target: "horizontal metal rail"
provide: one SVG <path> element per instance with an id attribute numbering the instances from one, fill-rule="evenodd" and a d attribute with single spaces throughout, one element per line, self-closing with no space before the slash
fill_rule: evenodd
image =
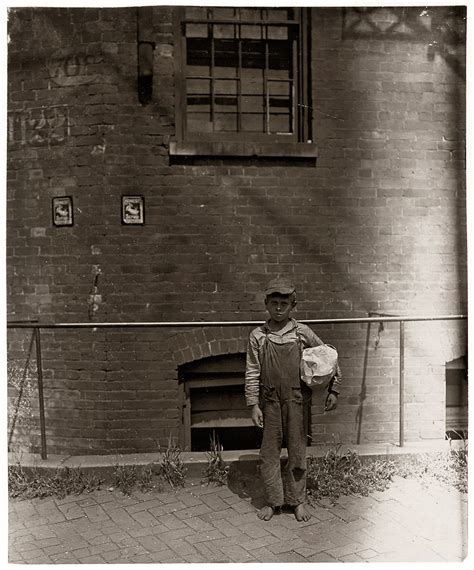
<path id="1" fill-rule="evenodd" d="M 23 321 L 19 322 L 11 321 L 7 323 L 7 328 L 39 328 L 43 329 L 62 328 L 106 328 L 121 327 L 125 328 L 146 327 L 168 328 L 193 327 L 239 326 L 257 326 L 264 321 L 199 321 L 133 322 L 98 322 L 78 323 L 74 322 L 68 323 L 51 323 L 27 322 Z M 385 322 L 396 322 L 454 320 L 467 319 L 467 315 L 417 316 L 368 317 L 354 318 L 303 319 L 298 321 L 307 324 L 333 324 L 356 323 Z"/>
<path id="2" fill-rule="evenodd" d="M 257 326 L 264 321 L 195 321 L 141 322 L 113 322 L 63 323 L 41 323 L 37 321 L 11 321 L 6 323 L 8 329 L 34 329 L 37 359 L 37 372 L 40 418 L 41 446 L 41 459 L 47 459 L 47 451 L 43 388 L 43 377 L 41 351 L 40 329 L 70 329 L 87 328 L 91 329 L 106 328 L 178 328 L 241 326 Z M 404 424 L 405 412 L 404 395 L 405 373 L 405 322 L 412 322 L 462 320 L 467 319 L 467 315 L 459 315 L 419 316 L 388 316 L 349 318 L 310 319 L 301 319 L 300 322 L 310 325 L 317 324 L 338 324 L 398 322 L 400 327 L 399 356 L 399 446 L 404 447 Z"/>

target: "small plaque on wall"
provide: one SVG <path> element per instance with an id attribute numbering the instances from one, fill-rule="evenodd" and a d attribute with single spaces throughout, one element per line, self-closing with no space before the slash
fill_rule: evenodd
<path id="1" fill-rule="evenodd" d="M 122 223 L 128 225 L 144 225 L 144 200 L 143 196 L 135 195 L 123 195 L 122 198 Z"/>
<path id="2" fill-rule="evenodd" d="M 56 226 L 73 226 L 73 212 L 72 197 L 68 196 L 64 196 L 62 197 L 53 197 L 52 202 L 53 224 Z"/>

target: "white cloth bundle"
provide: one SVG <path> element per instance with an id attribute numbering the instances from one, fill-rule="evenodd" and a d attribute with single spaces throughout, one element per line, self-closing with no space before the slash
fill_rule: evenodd
<path id="1" fill-rule="evenodd" d="M 301 380 L 306 383 L 309 387 L 320 386 L 328 384 L 336 372 L 337 368 L 338 354 L 336 349 L 330 345 L 324 344 L 315 347 L 307 348 L 302 351 L 302 357 L 300 366 Z"/>

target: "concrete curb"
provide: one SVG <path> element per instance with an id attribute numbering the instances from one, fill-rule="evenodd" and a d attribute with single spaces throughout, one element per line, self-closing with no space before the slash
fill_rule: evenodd
<path id="1" fill-rule="evenodd" d="M 131 454 L 69 456 L 65 455 L 50 455 L 47 459 L 43 460 L 40 455 L 14 452 L 9 452 L 9 466 L 20 464 L 25 470 L 36 469 L 42 472 L 52 472 L 62 467 L 79 468 L 86 472 L 95 472 L 104 477 L 110 476 L 117 466 L 158 466 L 162 457 L 162 453 L 143 453 Z M 392 459 L 431 453 L 446 452 L 452 449 L 460 449 L 464 445 L 462 441 L 456 441 L 439 440 L 427 442 L 406 444 L 402 447 L 392 444 L 381 444 L 341 445 L 340 452 L 344 453 L 349 450 L 357 453 L 362 458 L 388 458 Z M 239 450 L 235 451 L 222 451 L 222 458 L 229 465 L 238 466 L 239 471 L 250 471 L 254 470 L 258 461 L 258 450 Z M 188 477 L 201 477 L 204 469 L 208 463 L 208 456 L 206 452 L 183 452 L 181 458 L 187 469 Z M 307 457 L 323 457 L 327 452 L 335 449 L 335 445 L 331 444 L 326 446 L 307 447 Z M 286 449 L 281 454 L 285 455 Z"/>

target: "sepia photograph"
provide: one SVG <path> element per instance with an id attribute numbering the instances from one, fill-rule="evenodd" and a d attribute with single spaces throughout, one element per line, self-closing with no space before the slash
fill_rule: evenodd
<path id="1" fill-rule="evenodd" d="M 468 335 L 469 125 L 469 13 L 466 2 L 215 2 L 164 3 L 132 0 L 119 3 L 14 3 L 3 10 L 6 57 L 5 122 L 6 450 L 5 563 L 26 565 L 123 564 L 463 563 L 468 560 Z"/>

